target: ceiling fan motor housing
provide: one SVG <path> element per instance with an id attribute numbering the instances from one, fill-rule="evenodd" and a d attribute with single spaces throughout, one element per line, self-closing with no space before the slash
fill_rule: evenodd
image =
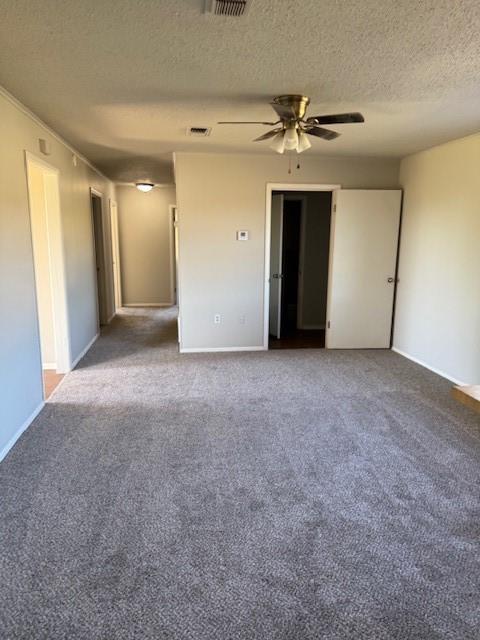
<path id="1" fill-rule="evenodd" d="M 290 107 L 295 113 L 295 119 L 292 115 L 292 120 L 298 119 L 302 119 L 311 100 L 307 96 L 299 95 L 282 95 L 274 98 L 273 102 L 281 105 L 286 107 Z"/>

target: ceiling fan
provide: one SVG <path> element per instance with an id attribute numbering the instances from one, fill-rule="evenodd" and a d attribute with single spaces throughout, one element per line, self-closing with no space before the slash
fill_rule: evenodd
<path id="1" fill-rule="evenodd" d="M 300 95 L 284 95 L 274 98 L 270 104 L 280 119 L 275 122 L 221 122 L 217 124 L 260 124 L 270 126 L 280 125 L 280 126 L 256 138 L 255 142 L 273 138 L 271 148 L 277 152 L 294 151 L 301 153 L 312 146 L 308 136 L 314 136 L 329 141 L 337 138 L 340 134 L 334 131 L 318 126 L 326 124 L 363 123 L 364 119 L 363 115 L 357 112 L 351 113 L 312 116 L 305 119 L 306 110 L 310 102 L 308 97 Z"/>

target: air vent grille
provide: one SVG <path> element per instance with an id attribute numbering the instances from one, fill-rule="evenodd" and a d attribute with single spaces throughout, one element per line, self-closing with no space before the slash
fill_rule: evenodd
<path id="1" fill-rule="evenodd" d="M 235 17 L 241 17 L 246 13 L 250 0 L 207 0 L 208 11 L 216 15 Z"/>
<path id="2" fill-rule="evenodd" d="M 211 132 L 211 128 L 205 127 L 197 127 L 193 126 L 195 127 L 191 127 L 187 130 L 187 134 L 191 136 L 200 137 L 204 137 L 209 136 Z"/>

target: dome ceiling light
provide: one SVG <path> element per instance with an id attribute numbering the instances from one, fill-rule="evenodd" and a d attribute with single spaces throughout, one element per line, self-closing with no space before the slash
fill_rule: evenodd
<path id="1" fill-rule="evenodd" d="M 137 182 L 135 186 L 138 190 L 143 192 L 147 192 L 151 191 L 154 187 L 155 186 L 153 183 L 147 182 Z"/>

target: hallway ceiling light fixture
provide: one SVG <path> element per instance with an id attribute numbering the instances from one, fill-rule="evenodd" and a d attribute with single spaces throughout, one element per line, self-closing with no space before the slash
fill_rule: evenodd
<path id="1" fill-rule="evenodd" d="M 139 190 L 143 192 L 147 192 L 151 191 L 154 187 L 155 186 L 153 183 L 147 182 L 137 182 L 135 186 Z"/>
<path id="2" fill-rule="evenodd" d="M 271 130 L 255 139 L 254 142 L 262 141 L 270 138 L 274 138 L 271 148 L 282 155 L 285 151 L 295 151 L 299 154 L 312 146 L 307 134 L 328 141 L 334 140 L 341 134 L 318 125 L 329 124 L 364 123 L 363 115 L 357 112 L 349 113 L 322 115 L 305 118 L 307 108 L 311 100 L 306 96 L 289 94 L 276 97 L 270 104 L 280 119 L 274 122 L 248 122 L 244 121 L 238 122 L 221 122 L 217 124 L 260 124 L 268 126 L 274 126 L 280 124 L 281 126 Z"/>

